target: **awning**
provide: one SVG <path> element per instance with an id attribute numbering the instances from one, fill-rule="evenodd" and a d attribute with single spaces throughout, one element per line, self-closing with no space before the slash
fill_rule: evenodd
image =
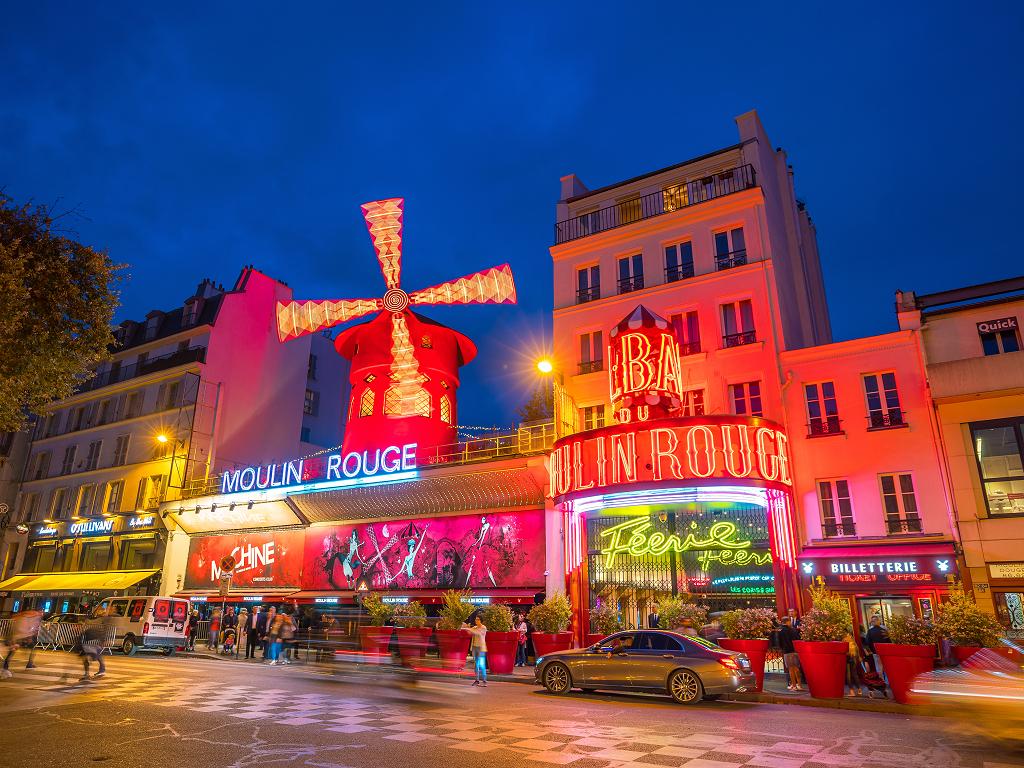
<path id="1" fill-rule="evenodd" d="M 859 546 L 839 546 L 835 547 L 821 546 L 804 548 L 797 559 L 840 558 L 860 558 L 869 557 L 951 555 L 955 552 L 953 542 L 932 542 L 889 544 L 882 542 L 872 542 Z"/>
<path id="2" fill-rule="evenodd" d="M 34 591 L 101 590 L 115 591 L 125 589 L 159 572 L 155 570 L 57 573 L 27 574 L 15 576 L 0 583 L 0 591 Z"/>

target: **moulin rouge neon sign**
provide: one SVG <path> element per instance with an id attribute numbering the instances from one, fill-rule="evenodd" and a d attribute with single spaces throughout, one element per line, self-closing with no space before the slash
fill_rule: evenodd
<path id="1" fill-rule="evenodd" d="M 722 521 L 712 524 L 705 535 L 691 532 L 684 537 L 652 530 L 653 524 L 648 517 L 640 517 L 606 529 L 599 535 L 608 542 L 601 551 L 606 568 L 613 567 L 619 555 L 626 554 L 636 557 L 650 555 L 659 556 L 671 551 L 679 553 L 698 550 L 698 561 L 702 569 L 706 570 L 713 562 L 737 566 L 770 564 L 772 560 L 770 552 L 752 550 L 752 540 L 736 539 L 738 531 L 734 522 Z"/>
<path id="2" fill-rule="evenodd" d="M 550 457 L 549 466 L 551 495 L 556 498 L 572 493 L 649 482 L 725 479 L 759 480 L 791 487 L 792 481 L 787 436 L 777 425 L 764 419 L 728 416 L 710 416 L 661 419 L 654 422 L 615 426 L 569 436 L 557 442 Z"/>

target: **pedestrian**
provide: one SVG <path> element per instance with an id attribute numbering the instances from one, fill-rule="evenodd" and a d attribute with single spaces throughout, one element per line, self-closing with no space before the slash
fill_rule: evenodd
<path id="1" fill-rule="evenodd" d="M 249 620 L 249 615 L 247 607 L 242 607 L 237 617 L 236 630 L 236 642 L 233 654 L 237 657 L 239 650 L 247 640 Z"/>
<path id="2" fill-rule="evenodd" d="M 533 634 L 536 630 L 536 629 L 529 617 L 527 612 L 526 624 L 527 628 L 527 639 L 526 650 L 527 660 L 532 657 L 536 660 L 537 655 L 533 640 Z"/>
<path id="3" fill-rule="evenodd" d="M 887 682 L 880 655 L 877 652 L 876 646 L 879 644 L 892 643 L 887 629 L 882 625 L 880 616 L 876 614 L 870 618 L 870 626 L 866 634 L 866 650 L 872 655 L 875 671 L 880 677 Z"/>
<path id="4" fill-rule="evenodd" d="M 659 607 L 657 603 L 651 605 L 651 611 L 648 615 L 648 628 L 655 629 L 659 628 L 660 617 L 659 614 Z"/>
<path id="5" fill-rule="evenodd" d="M 522 614 L 516 614 L 515 629 L 518 633 L 518 638 L 515 661 L 515 666 L 526 666 L 527 662 L 526 646 L 527 642 L 527 625 L 525 619 Z"/>
<path id="6" fill-rule="evenodd" d="M 274 615 L 272 619 L 268 618 L 270 622 L 267 635 L 268 652 L 270 661 L 270 665 L 278 665 L 281 651 L 281 633 L 286 620 L 286 614 L 282 613 Z M 271 614 L 275 610 L 271 607 Z"/>
<path id="7" fill-rule="evenodd" d="M 799 633 L 801 625 L 801 618 L 797 614 L 795 609 L 789 608 L 787 611 L 787 615 L 790 619 L 792 628 Z"/>
<path id="8" fill-rule="evenodd" d="M 89 678 L 90 659 L 99 663 L 99 669 L 93 678 L 100 678 L 106 675 L 105 663 L 102 655 L 106 639 L 111 622 L 109 614 L 102 606 L 98 606 L 94 611 L 91 617 L 86 620 L 79 638 L 83 665 L 83 674 L 81 680 L 86 682 Z"/>
<path id="9" fill-rule="evenodd" d="M 29 657 L 25 669 L 31 669 L 35 667 L 34 656 L 36 642 L 42 619 L 42 612 L 36 609 L 29 609 L 17 615 L 10 620 L 8 632 L 5 640 L 7 647 L 3 660 L 2 670 L 0 670 L 0 677 L 9 678 L 14 674 L 9 669 L 11 661 L 18 650 L 25 647 L 29 647 Z"/>
<path id="10" fill-rule="evenodd" d="M 474 661 L 475 678 L 473 684 L 487 687 L 486 651 L 487 653 L 486 638 L 487 629 L 482 620 L 481 615 L 477 614 L 474 619 L 474 625 L 463 624 L 462 629 L 470 632 L 472 636 L 471 649 Z"/>
<path id="11" fill-rule="evenodd" d="M 261 622 L 265 626 L 265 616 L 262 614 L 259 606 L 255 606 L 252 614 L 249 620 L 246 635 L 246 640 L 245 659 L 250 659 L 255 657 L 255 653 L 260 641 L 260 626 Z"/>
<path id="12" fill-rule="evenodd" d="M 186 649 L 189 651 L 194 651 L 196 641 L 199 627 L 200 617 L 198 609 L 193 609 L 190 614 L 186 628 Z"/>
<path id="13" fill-rule="evenodd" d="M 782 626 L 778 632 L 779 646 L 783 653 L 783 659 L 789 678 L 789 683 L 786 690 L 795 691 L 801 691 L 799 664 L 799 658 L 794 645 L 794 641 L 799 639 L 799 632 L 792 626 L 793 622 L 792 616 L 788 615 L 782 618 Z"/>
<path id="14" fill-rule="evenodd" d="M 209 627 L 208 649 L 216 651 L 218 646 L 219 634 L 221 627 L 222 612 L 219 608 L 215 608 L 212 614 Z"/>
<path id="15" fill-rule="evenodd" d="M 856 641 L 853 636 L 852 632 L 848 631 L 843 639 L 848 645 L 846 664 L 846 682 L 849 689 L 847 696 L 852 697 L 863 695 L 863 680 L 861 674 L 860 649 Z"/>
<path id="16" fill-rule="evenodd" d="M 279 640 L 281 651 L 277 659 L 283 664 L 291 664 L 290 655 L 294 649 L 296 629 L 296 623 L 289 609 L 285 609 L 282 613 L 279 632 Z"/>
<path id="17" fill-rule="evenodd" d="M 276 607 L 271 605 L 266 614 L 266 618 L 263 624 L 260 634 L 260 640 L 262 648 L 262 654 L 264 662 L 268 660 L 270 648 L 269 637 L 270 629 L 273 627 L 276 616 Z"/>

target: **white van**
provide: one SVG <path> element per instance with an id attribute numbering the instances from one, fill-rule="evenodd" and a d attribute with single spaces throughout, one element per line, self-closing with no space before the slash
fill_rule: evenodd
<path id="1" fill-rule="evenodd" d="M 109 612 L 114 635 L 106 640 L 108 647 L 120 648 L 126 655 L 132 655 L 140 648 L 159 648 L 167 655 L 172 655 L 178 646 L 185 646 L 185 627 L 189 612 L 189 601 L 177 598 L 149 596 L 134 597 L 110 598 L 101 601 L 101 607 Z"/>

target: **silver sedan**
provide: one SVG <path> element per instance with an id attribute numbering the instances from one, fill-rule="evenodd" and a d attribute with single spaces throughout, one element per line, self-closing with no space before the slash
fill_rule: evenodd
<path id="1" fill-rule="evenodd" d="M 616 633 L 588 648 L 554 652 L 537 659 L 535 670 L 536 682 L 555 694 L 565 694 L 575 687 L 586 692 L 596 690 L 623 690 L 666 693 L 679 703 L 690 704 L 706 699 L 712 699 L 724 694 L 755 690 L 756 680 L 746 654 L 730 652 L 702 639 L 660 630 L 639 630 Z"/>

